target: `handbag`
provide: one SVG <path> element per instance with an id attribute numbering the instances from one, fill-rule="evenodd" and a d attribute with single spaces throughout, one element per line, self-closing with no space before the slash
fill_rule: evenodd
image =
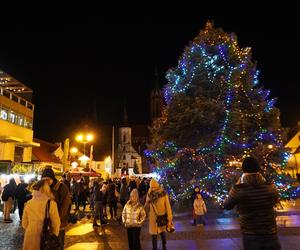
<path id="1" fill-rule="evenodd" d="M 57 236 L 52 232 L 51 223 L 49 212 L 50 206 L 50 200 L 48 200 L 46 205 L 45 214 L 45 218 L 43 224 L 43 226 L 41 236 L 41 247 L 40 245 L 41 250 L 55 250 L 60 249 L 60 244 L 58 236 Z"/>
<path id="2" fill-rule="evenodd" d="M 155 214 L 156 216 L 156 222 L 158 227 L 166 226 L 168 223 L 168 216 L 166 212 L 164 215 L 157 215 L 154 205 L 151 203 L 152 206 Z"/>

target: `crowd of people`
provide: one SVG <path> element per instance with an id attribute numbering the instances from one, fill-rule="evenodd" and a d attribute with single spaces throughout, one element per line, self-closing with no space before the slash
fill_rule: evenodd
<path id="1" fill-rule="evenodd" d="M 1 196 L 4 205 L 3 214 L 5 223 L 12 223 L 10 216 L 15 203 L 17 204 L 20 221 L 25 231 L 23 245 L 23 250 L 32 249 L 30 250 L 43 249 L 40 235 L 42 234 L 46 204 L 50 199 L 50 203 L 49 215 L 52 227 L 52 233 L 57 236 L 60 243 L 60 250 L 64 247 L 65 228 L 70 221 L 70 215 L 73 210 L 76 213 L 85 211 L 93 215 L 93 227 L 99 227 L 106 224 L 110 221 L 117 221 L 125 227 L 127 231 L 129 250 L 136 250 L 141 249 L 140 236 L 141 229 L 146 219 L 146 213 L 149 218 L 149 232 L 152 236 L 153 250 L 158 249 L 157 234 L 161 237 L 163 249 L 166 250 L 166 236 L 165 232 L 173 228 L 171 205 L 167 194 L 155 179 L 147 178 L 124 177 L 105 180 L 101 178 L 87 178 L 81 175 L 77 178 L 71 177 L 68 172 L 64 174 L 59 181 L 51 168 L 46 168 L 43 172 L 40 179 L 28 184 L 21 178 L 18 186 L 14 178 L 10 179 L 8 184 L 4 186 Z M 163 225 L 157 225 L 157 217 L 162 214 L 167 216 L 168 222 Z M 122 212 L 118 214 L 118 206 L 122 208 Z"/>
<path id="2" fill-rule="evenodd" d="M 32 193 L 26 183 L 22 179 L 18 185 L 12 177 L 2 190 L 2 200 L 4 204 L 3 214 L 5 223 L 11 223 L 10 213 L 16 202 L 18 207 L 20 220 L 25 231 L 23 249 L 42 249 L 40 239 L 45 213 L 46 204 L 51 199 L 49 213 L 52 226 L 52 233 L 58 237 L 62 250 L 64 245 L 65 228 L 69 222 L 70 210 L 85 211 L 87 204 L 93 214 L 93 227 L 99 227 L 106 224 L 110 220 L 114 220 L 124 225 L 127 231 L 129 250 L 136 250 L 141 249 L 140 236 L 141 229 L 147 216 L 149 220 L 149 232 L 152 237 L 153 250 L 158 249 L 158 236 L 160 236 L 163 250 L 167 248 L 166 231 L 174 231 L 172 211 L 168 195 L 161 185 L 154 179 L 142 178 L 117 178 L 106 180 L 99 178 L 88 180 L 82 176 L 77 179 L 73 178 L 67 173 L 63 175 L 62 179 L 58 180 L 51 168 L 46 168 L 43 172 L 40 180 L 35 182 L 31 187 Z M 279 199 L 279 194 L 274 184 L 267 182 L 260 172 L 260 168 L 255 158 L 247 156 L 242 163 L 243 174 L 232 188 L 222 205 L 222 209 L 232 209 L 236 207 L 239 214 L 244 249 L 281 249 L 277 233 L 276 216 L 274 208 Z M 192 197 L 193 225 L 202 226 L 206 225 L 205 216 L 207 208 L 202 196 L 200 188 L 196 186 L 193 191 Z M 118 203 L 122 208 L 122 212 L 118 214 Z"/>

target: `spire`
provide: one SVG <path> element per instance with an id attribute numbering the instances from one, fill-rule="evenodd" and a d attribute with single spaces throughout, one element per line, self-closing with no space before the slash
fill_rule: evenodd
<path id="1" fill-rule="evenodd" d="M 123 126 L 127 126 L 128 124 L 128 118 L 126 106 L 126 102 L 124 99 L 124 103 L 123 118 Z"/>

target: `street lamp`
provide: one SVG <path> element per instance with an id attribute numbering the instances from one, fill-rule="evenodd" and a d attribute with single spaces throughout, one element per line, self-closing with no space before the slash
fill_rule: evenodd
<path id="1" fill-rule="evenodd" d="M 73 147 L 70 149 L 70 153 L 74 155 L 78 153 L 78 149 L 75 147 Z"/>
<path id="2" fill-rule="evenodd" d="M 86 151 L 85 153 L 86 143 L 92 142 L 94 138 L 93 134 L 89 133 L 85 134 L 83 133 L 77 134 L 75 138 L 77 142 L 83 143 L 84 147 L 83 155 L 79 160 L 83 163 L 84 163 L 85 168 L 87 163 L 87 162 L 89 158 L 85 155 Z M 90 168 L 91 170 L 91 165 Z"/>
<path id="3" fill-rule="evenodd" d="M 75 137 L 76 141 L 81 142 L 79 143 L 83 143 L 84 147 L 84 152 L 83 152 L 85 156 L 85 147 L 86 143 L 88 143 L 92 141 L 93 141 L 94 137 L 93 134 L 89 133 L 87 134 L 79 134 Z"/>

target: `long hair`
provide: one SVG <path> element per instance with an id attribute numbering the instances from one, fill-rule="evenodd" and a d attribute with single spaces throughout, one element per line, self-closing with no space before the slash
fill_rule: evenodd
<path id="1" fill-rule="evenodd" d="M 49 198 L 54 200 L 55 198 L 54 194 L 53 194 L 49 185 L 47 181 L 43 179 L 39 181 L 34 184 L 33 187 L 34 190 L 39 191 L 44 194 L 48 196 Z"/>

